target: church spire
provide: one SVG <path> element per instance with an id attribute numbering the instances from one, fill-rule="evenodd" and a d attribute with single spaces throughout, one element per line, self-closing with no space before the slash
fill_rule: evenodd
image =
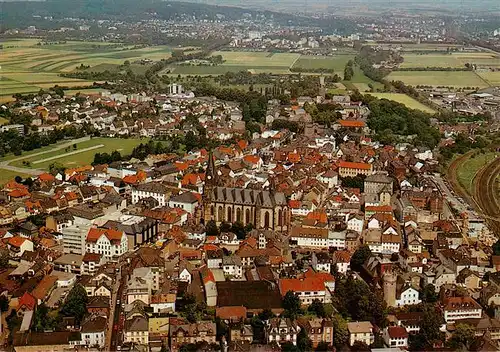
<path id="1" fill-rule="evenodd" d="M 217 172 L 215 167 L 215 163 L 212 151 L 211 149 L 209 152 L 207 166 L 205 174 L 205 187 L 211 187 L 216 186 L 217 182 Z"/>

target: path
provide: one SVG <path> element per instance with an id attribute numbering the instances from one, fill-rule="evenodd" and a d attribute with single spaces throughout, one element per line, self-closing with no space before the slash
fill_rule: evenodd
<path id="1" fill-rule="evenodd" d="M 70 147 L 74 144 L 77 144 L 86 141 L 90 140 L 89 136 L 76 139 L 72 140 L 62 144 L 56 145 L 51 149 L 39 152 L 23 155 L 16 158 L 0 162 L 0 169 L 2 169 L 24 174 L 33 175 L 39 175 L 45 172 L 45 171 L 37 169 L 18 167 L 9 165 L 10 163 L 49 153 Z"/>
<path id="2" fill-rule="evenodd" d="M 49 161 L 58 159 L 77 154 L 96 149 L 104 147 L 103 143 L 95 146 L 77 150 L 63 154 L 43 159 L 38 160 L 33 162 L 32 164 L 37 164 Z"/>

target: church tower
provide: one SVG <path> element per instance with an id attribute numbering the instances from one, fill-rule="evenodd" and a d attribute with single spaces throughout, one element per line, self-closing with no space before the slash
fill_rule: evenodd
<path id="1" fill-rule="evenodd" d="M 205 173 L 205 182 L 203 190 L 202 200 L 203 206 L 203 212 L 202 216 L 205 224 L 211 220 L 216 220 L 214 215 L 214 211 L 212 203 L 212 199 L 214 188 L 217 187 L 217 172 L 215 166 L 215 162 L 212 151 L 210 151 L 208 157 L 207 167 Z"/>

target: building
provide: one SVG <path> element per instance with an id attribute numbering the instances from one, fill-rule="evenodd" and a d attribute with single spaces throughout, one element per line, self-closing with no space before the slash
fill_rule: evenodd
<path id="1" fill-rule="evenodd" d="M 225 276 L 228 276 L 240 279 L 241 277 L 242 279 L 243 268 L 240 257 L 234 255 L 232 256 L 224 256 L 222 260 L 222 268 Z"/>
<path id="2" fill-rule="evenodd" d="M 137 344 L 144 345 L 148 345 L 149 341 L 149 331 L 148 320 L 143 316 L 135 315 L 129 319 L 125 320 L 124 333 L 124 342 L 131 342 Z"/>
<path id="3" fill-rule="evenodd" d="M 33 242 L 26 238 L 18 236 L 14 236 L 14 237 L 9 238 L 7 243 L 10 254 L 14 257 L 21 257 L 25 251 L 30 251 L 31 253 L 34 249 Z"/>
<path id="4" fill-rule="evenodd" d="M 482 314 L 482 307 L 472 298 L 467 296 L 465 297 L 450 297 L 445 300 L 444 310 L 444 317 L 447 324 L 456 322 L 458 320 L 474 318 L 481 318 Z"/>
<path id="5" fill-rule="evenodd" d="M 105 336 L 107 325 L 107 319 L 102 316 L 97 316 L 90 319 L 84 322 L 81 327 L 81 345 L 89 347 L 95 347 L 104 348 L 105 344 Z"/>
<path id="6" fill-rule="evenodd" d="M 311 269 L 304 274 L 304 277 L 285 279 L 280 279 L 279 284 L 280 291 L 283 297 L 285 296 L 288 291 L 291 291 L 298 295 L 303 305 L 309 305 L 316 299 L 323 303 L 331 303 L 331 294 L 334 290 L 335 284 L 335 280 L 332 274 L 315 272 Z"/>
<path id="7" fill-rule="evenodd" d="M 168 201 L 169 194 L 171 193 L 165 185 L 159 182 L 150 182 L 148 183 L 140 184 L 132 189 L 132 204 L 137 204 L 140 200 L 148 198 L 154 198 L 158 202 L 159 206 L 163 206 L 167 205 Z"/>
<path id="8" fill-rule="evenodd" d="M 342 161 L 339 164 L 338 174 L 342 177 L 354 177 L 358 175 L 364 175 L 368 176 L 372 174 L 373 170 L 373 164 Z"/>
<path id="9" fill-rule="evenodd" d="M 290 244 L 299 247 L 325 249 L 329 248 L 329 232 L 328 228 L 316 228 L 310 227 L 296 226 L 291 229 Z"/>
<path id="10" fill-rule="evenodd" d="M 132 250 L 138 247 L 142 244 L 156 240 L 159 228 L 159 222 L 152 218 L 143 216 L 129 215 L 122 215 L 116 220 L 107 221 L 102 227 L 109 229 L 113 229 L 124 232 L 126 235 L 128 243 L 128 249 Z"/>
<path id="11" fill-rule="evenodd" d="M 321 343 L 326 343 L 329 345 L 333 346 L 333 323 L 330 319 L 314 318 L 304 321 L 299 319 L 299 325 L 301 329 L 305 329 L 307 331 L 308 335 L 312 342 L 312 347 L 315 348 Z"/>
<path id="12" fill-rule="evenodd" d="M 270 344 L 275 342 L 279 345 L 283 343 L 290 342 L 294 345 L 298 344 L 297 343 L 297 336 L 300 330 L 300 328 L 297 323 L 297 322 L 288 318 L 273 318 L 267 321 L 266 320 L 265 330 L 266 342 Z"/>
<path id="13" fill-rule="evenodd" d="M 183 344 L 195 344 L 201 342 L 205 342 L 209 344 L 213 344 L 216 343 L 216 323 L 209 321 L 202 321 L 194 323 L 182 324 L 172 324 L 171 320 L 170 331 L 170 343 L 171 351 L 178 351 Z"/>
<path id="14" fill-rule="evenodd" d="M 63 239 L 63 247 L 64 253 L 71 253 L 83 255 L 86 249 L 86 237 L 91 226 L 91 222 L 79 222 L 67 227 L 63 228 L 61 231 Z"/>
<path id="15" fill-rule="evenodd" d="M 252 224 L 255 229 L 271 229 L 277 231 L 288 231 L 290 223 L 290 213 L 285 195 L 281 192 L 276 192 L 272 181 L 268 190 L 257 190 L 238 188 L 220 187 L 218 183 L 218 177 L 213 156 L 210 152 L 206 173 L 205 184 L 202 200 L 203 200 L 203 211 L 200 215 L 202 222 L 214 221 L 219 225 L 223 222 L 233 223 L 240 222 L 244 225 Z"/>
<path id="16" fill-rule="evenodd" d="M 199 198 L 192 192 L 185 192 L 181 194 L 170 198 L 168 205 L 172 208 L 179 208 L 184 210 L 188 212 L 189 214 L 194 215 L 199 202 Z"/>
<path id="17" fill-rule="evenodd" d="M 127 237 L 124 232 L 111 229 L 95 228 L 91 228 L 87 234 L 86 243 L 86 252 L 91 253 L 100 254 L 105 261 L 115 261 L 122 255 L 128 251 Z"/>
<path id="18" fill-rule="evenodd" d="M 4 125 L 0 127 L 0 132 L 15 131 L 20 136 L 24 136 L 24 125 L 20 124 L 13 124 L 11 125 Z"/>
<path id="19" fill-rule="evenodd" d="M 364 192 L 371 194 L 379 194 L 383 191 L 388 191 L 391 195 L 393 192 L 393 179 L 388 176 L 384 174 L 380 173 L 376 173 L 366 177 L 364 181 Z"/>
<path id="20" fill-rule="evenodd" d="M 351 347 L 356 341 L 363 342 L 369 346 L 374 342 L 374 338 L 373 325 L 367 321 L 361 322 L 351 322 L 347 323 L 347 326 L 349 334 L 349 342 Z"/>
<path id="21" fill-rule="evenodd" d="M 401 326 L 390 326 L 384 329 L 383 336 L 384 340 L 387 346 L 391 348 L 402 348 L 406 349 L 408 346 L 408 339 L 409 335 L 405 328 Z"/>
<path id="22" fill-rule="evenodd" d="M 413 305 L 421 303 L 421 299 L 419 297 L 420 292 L 409 284 L 405 284 L 402 288 L 397 290 L 396 305 L 398 307 L 402 307 L 408 305 Z"/>

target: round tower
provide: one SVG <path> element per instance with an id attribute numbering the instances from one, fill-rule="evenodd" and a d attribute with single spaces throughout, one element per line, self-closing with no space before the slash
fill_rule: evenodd
<path id="1" fill-rule="evenodd" d="M 396 305 L 396 286 L 397 278 L 396 274 L 395 274 L 391 272 L 385 272 L 383 276 L 383 286 L 384 300 L 386 303 L 388 307 L 395 307 Z"/>

